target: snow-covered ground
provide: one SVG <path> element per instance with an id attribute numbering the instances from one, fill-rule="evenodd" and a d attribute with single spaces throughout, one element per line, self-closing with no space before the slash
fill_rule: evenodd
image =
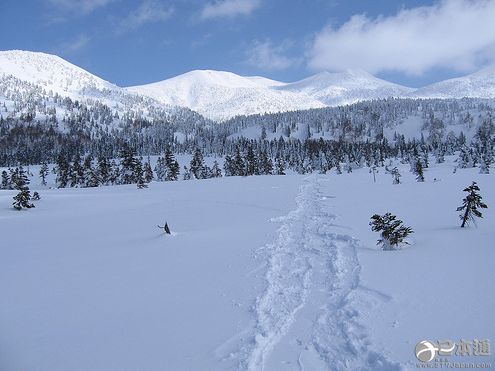
<path id="1" fill-rule="evenodd" d="M 0 370 L 319 370 L 368 369 L 385 370 L 416 369 L 415 344 L 421 340 L 495 339 L 494 299 L 495 175 L 479 175 L 476 169 L 460 169 L 453 175 L 451 163 L 439 165 L 432 164 L 426 173 L 426 183 L 417 183 L 406 167 L 401 168 L 403 184 L 393 186 L 391 174 L 377 173 L 377 182 L 365 168 L 346 174 L 270 176 L 156 183 L 141 191 L 130 185 L 92 189 L 39 189 L 42 197 L 35 209 L 16 213 L 11 207 L 13 191 L 0 191 Z M 368 226 L 370 215 L 389 211 L 395 214 L 416 232 L 409 238 L 410 245 L 398 251 L 383 252 L 375 244 L 378 237 Z M 464 196 L 461 190 L 476 179 L 488 208 L 476 226 L 461 230 L 456 210 Z M 462 361 L 495 363 L 493 357 L 463 357 Z M 166 237 L 156 228 L 167 220 L 174 234 Z"/>

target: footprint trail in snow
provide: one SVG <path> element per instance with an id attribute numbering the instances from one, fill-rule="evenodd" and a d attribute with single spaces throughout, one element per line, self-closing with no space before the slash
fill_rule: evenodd
<path id="1" fill-rule="evenodd" d="M 344 229 L 333 224 L 334 216 L 326 211 L 326 202 L 332 198 L 324 196 L 322 189 L 328 180 L 324 175 L 312 175 L 305 179 L 296 200 L 297 207 L 287 215 L 276 220 L 281 223 L 276 241 L 267 247 L 269 259 L 266 277 L 267 287 L 264 293 L 258 297 L 255 306 L 256 326 L 252 341 L 238 352 L 244 356 L 239 369 L 256 370 L 339 370 L 347 369 L 360 370 L 399 370 L 402 368 L 371 349 L 365 328 L 359 322 L 358 309 L 362 307 L 363 293 L 358 290 L 360 267 L 356 253 L 356 242 L 351 236 L 337 232 Z"/>

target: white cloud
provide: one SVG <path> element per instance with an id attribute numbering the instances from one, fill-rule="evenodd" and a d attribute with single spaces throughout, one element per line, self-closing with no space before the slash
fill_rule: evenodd
<path id="1" fill-rule="evenodd" d="M 271 41 L 268 40 L 263 42 L 255 41 L 252 46 L 247 52 L 248 57 L 247 62 L 249 64 L 263 70 L 283 70 L 294 66 L 300 64 L 301 60 L 297 58 L 288 57 L 286 54 L 293 44 L 289 41 L 284 41 L 281 45 L 274 46 Z"/>
<path id="2" fill-rule="evenodd" d="M 159 2 L 151 0 L 148 0 L 141 3 L 140 6 L 131 12 L 123 19 L 119 23 L 119 30 L 124 31 L 138 28 L 148 23 L 152 23 L 165 21 L 172 15 L 174 10 L 170 7 L 166 7 Z"/>
<path id="3" fill-rule="evenodd" d="M 48 0 L 49 3 L 60 11 L 67 12 L 76 13 L 84 15 L 88 15 L 97 9 L 103 7 L 116 0 Z"/>
<path id="4" fill-rule="evenodd" d="M 403 9 L 394 16 L 372 19 L 364 15 L 356 15 L 338 29 L 328 26 L 316 35 L 309 56 L 308 64 L 313 69 L 341 70 L 347 68 L 362 68 L 372 73 L 383 71 L 399 71 L 411 74 L 421 74 L 434 68 L 449 68 L 461 71 L 469 71 L 479 67 L 486 63 L 495 61 L 495 0 L 443 0 L 432 6 Z"/>
<path id="5" fill-rule="evenodd" d="M 76 38 L 76 39 L 71 42 L 67 43 L 62 46 L 65 51 L 71 53 L 79 51 L 87 46 L 91 40 L 91 39 L 88 35 L 82 34 Z"/>
<path id="6" fill-rule="evenodd" d="M 220 18 L 224 17 L 227 18 L 231 18 L 240 15 L 248 15 L 252 13 L 261 4 L 261 0 L 217 0 L 214 2 L 208 3 L 202 10 L 201 14 L 201 18 L 204 19 Z"/>

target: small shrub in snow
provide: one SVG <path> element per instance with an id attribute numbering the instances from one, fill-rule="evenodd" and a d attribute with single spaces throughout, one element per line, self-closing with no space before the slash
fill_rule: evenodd
<path id="1" fill-rule="evenodd" d="M 482 213 L 477 208 L 487 208 L 487 205 L 482 202 L 482 196 L 477 192 L 481 191 L 476 182 L 473 181 L 472 185 L 462 190 L 469 193 L 463 200 L 463 204 L 457 208 L 457 211 L 465 211 L 459 216 L 462 221 L 461 227 L 463 227 L 471 221 L 475 223 L 475 217 L 482 218 Z"/>
<path id="2" fill-rule="evenodd" d="M 383 250 L 395 250 L 398 245 L 402 243 L 409 244 L 403 240 L 413 232 L 411 228 L 403 226 L 401 220 L 396 219 L 396 216 L 389 213 L 387 213 L 383 216 L 376 214 L 371 217 L 371 222 L 369 223 L 373 231 L 381 233 L 381 239 L 378 240 L 377 245 L 382 245 Z"/>

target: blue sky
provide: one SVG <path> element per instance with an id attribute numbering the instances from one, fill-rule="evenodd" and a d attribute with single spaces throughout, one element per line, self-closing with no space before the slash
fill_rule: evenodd
<path id="1" fill-rule="evenodd" d="M 494 0 L 345 0 L 168 0 L 3 0 L 1 7 L 0 34 L 0 50 L 17 49 L 40 51 L 56 54 L 107 80 L 122 86 L 135 85 L 158 81 L 195 69 L 225 70 L 244 75 L 260 75 L 284 81 L 294 81 L 323 70 L 337 71 L 347 68 L 360 68 L 386 79 L 411 86 L 418 86 L 474 71 L 495 61 Z"/>

